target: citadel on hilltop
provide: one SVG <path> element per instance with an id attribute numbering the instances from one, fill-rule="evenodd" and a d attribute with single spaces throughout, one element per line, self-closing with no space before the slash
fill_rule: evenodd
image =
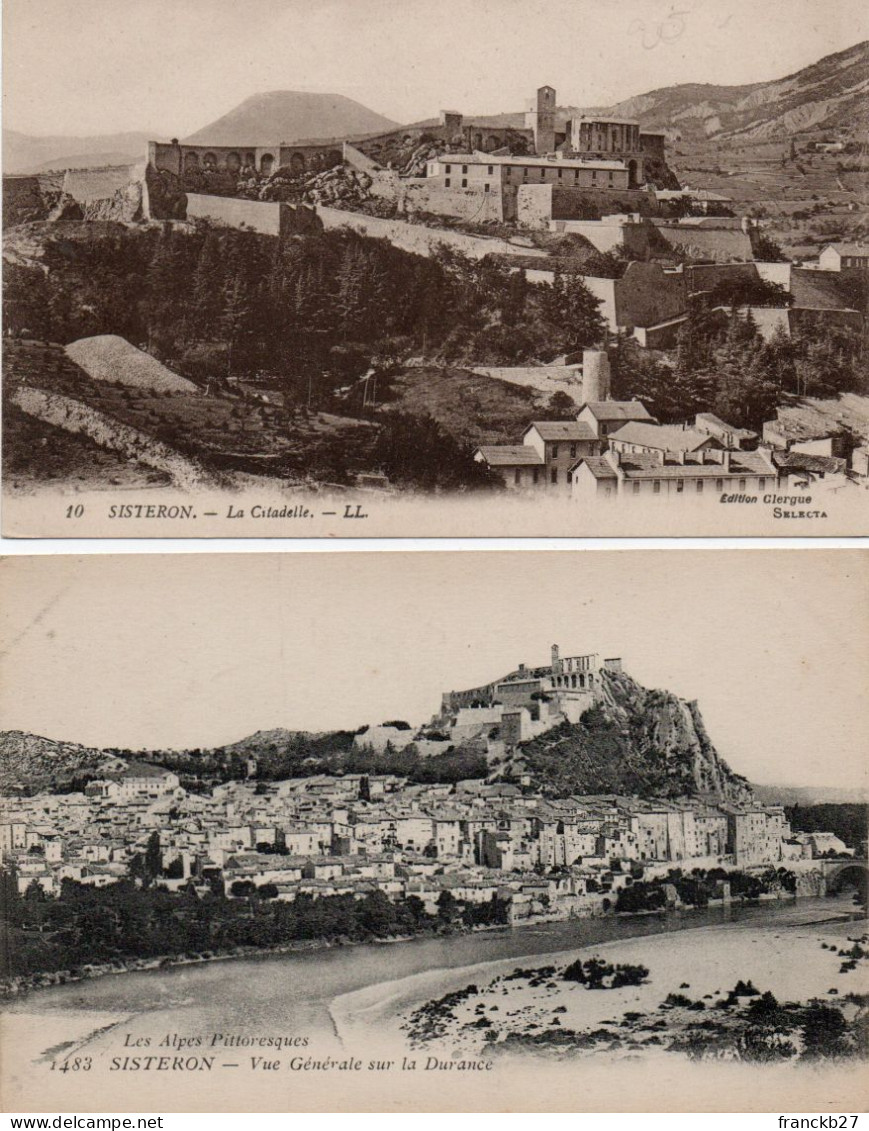
<path id="1" fill-rule="evenodd" d="M 665 134 L 642 131 L 637 120 L 577 117 L 557 128 L 555 88 L 544 84 L 530 103 L 523 127 L 492 127 L 455 111 L 442 111 L 438 123 L 405 128 L 344 144 L 341 151 L 332 143 L 225 146 L 148 142 L 146 181 L 149 188 L 146 204 L 156 217 L 174 186 L 203 192 L 197 183 L 219 175 L 242 178 L 270 178 L 278 169 L 299 178 L 341 165 L 367 179 L 365 187 L 373 197 L 391 201 L 401 214 L 423 211 L 478 221 L 499 220 L 540 227 L 550 220 L 587 220 L 590 214 L 626 212 L 648 215 L 658 212 L 655 189 L 672 188 L 675 182 L 666 165 Z M 395 161 L 394 150 L 411 148 L 410 160 Z"/>

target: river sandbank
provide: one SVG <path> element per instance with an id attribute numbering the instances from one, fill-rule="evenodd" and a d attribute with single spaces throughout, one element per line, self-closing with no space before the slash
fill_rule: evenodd
<path id="1" fill-rule="evenodd" d="M 864 960 L 845 970 L 848 960 L 838 952 L 850 949 L 859 938 L 866 947 L 865 920 L 854 921 L 849 911 L 822 907 L 807 915 L 796 905 L 790 915 L 765 923 L 739 923 L 711 926 L 670 934 L 618 940 L 528 959 L 492 962 L 457 970 L 433 972 L 349 994 L 333 1002 L 332 1011 L 343 1042 L 349 1049 L 370 1043 L 374 1033 L 385 1048 L 407 1047 L 449 1058 L 478 1058 L 507 1050 L 610 1057 L 655 1055 L 670 1047 L 687 1051 L 685 1038 L 704 1031 L 715 1037 L 752 998 L 747 996 L 722 1007 L 739 982 L 750 983 L 761 993 L 770 992 L 778 1002 L 805 1003 L 813 999 L 840 1005 L 851 1023 L 861 1008 L 847 996 L 869 994 L 869 965 Z M 649 971 L 641 984 L 595 990 L 563 978 L 564 969 L 578 958 L 587 960 L 597 956 L 610 965 L 643 966 Z"/>

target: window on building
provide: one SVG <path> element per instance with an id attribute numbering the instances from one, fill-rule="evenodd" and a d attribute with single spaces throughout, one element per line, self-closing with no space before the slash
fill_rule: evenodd
<path id="1" fill-rule="evenodd" d="M 558 458 L 559 448 L 558 444 L 553 444 L 552 447 L 551 454 L 553 459 Z"/>
<path id="2" fill-rule="evenodd" d="M 579 170 L 575 168 L 574 173 L 574 181 L 577 182 L 579 181 Z"/>
<path id="3" fill-rule="evenodd" d="M 716 478 L 716 491 L 723 491 L 724 482 L 722 478 Z"/>
<path id="4" fill-rule="evenodd" d="M 758 490 L 762 492 L 765 488 L 765 478 L 761 477 L 758 480 Z"/>
<path id="5" fill-rule="evenodd" d="M 696 482 L 696 491 L 698 494 L 703 492 L 704 484 L 702 479 L 698 479 Z"/>
<path id="6" fill-rule="evenodd" d="M 677 482 L 677 493 L 682 493 L 684 490 L 684 480 L 680 478 Z"/>
<path id="7" fill-rule="evenodd" d="M 570 454 L 571 458 L 576 458 L 577 454 L 577 444 L 570 444 Z"/>
<path id="8" fill-rule="evenodd" d="M 536 485 L 539 481 L 539 469 L 534 467 L 533 472 L 533 483 Z"/>
<path id="9" fill-rule="evenodd" d="M 545 167 L 541 167 L 540 170 L 540 180 L 543 181 L 545 180 L 545 174 L 546 172 Z"/>
<path id="10" fill-rule="evenodd" d="M 566 481 L 568 484 L 572 483 L 572 473 L 573 472 L 569 471 L 566 474 Z"/>
<path id="11" fill-rule="evenodd" d="M 563 170 L 559 169 L 558 172 L 557 177 L 558 175 L 558 180 L 562 180 L 563 178 Z"/>
<path id="12" fill-rule="evenodd" d="M 746 487 L 746 478 L 740 478 L 738 485 L 740 491 L 744 491 Z"/>
<path id="13" fill-rule="evenodd" d="M 521 482 L 521 471 L 518 467 L 514 471 L 514 483 L 518 486 Z"/>
<path id="14" fill-rule="evenodd" d="M 639 481 L 634 481 L 632 484 L 632 492 L 635 494 L 639 494 L 640 492 L 641 485 Z"/>
<path id="15" fill-rule="evenodd" d="M 448 175 L 451 171 L 451 165 L 447 164 L 446 166 L 445 164 L 445 171 Z"/>
<path id="16" fill-rule="evenodd" d="M 450 187 L 451 185 L 451 178 L 449 177 L 445 177 L 445 182 L 444 180 L 445 187 Z"/>
<path id="17" fill-rule="evenodd" d="M 462 186 L 463 188 L 467 188 L 468 182 L 467 178 L 465 177 L 466 178 L 462 178 Z"/>
<path id="18" fill-rule="evenodd" d="M 591 175 L 593 183 L 597 181 L 597 171 L 593 170 Z"/>
<path id="19" fill-rule="evenodd" d="M 467 174 L 468 170 L 468 166 L 463 164 L 462 168 L 462 172 L 463 174 Z"/>
<path id="20" fill-rule="evenodd" d="M 491 175 L 490 176 L 494 174 L 494 166 L 490 165 L 488 167 L 488 175 Z"/>
<path id="21" fill-rule="evenodd" d="M 557 484 L 558 480 L 558 471 L 556 467 L 551 470 L 551 483 Z"/>
<path id="22" fill-rule="evenodd" d="M 653 493 L 660 493 L 661 489 L 661 480 L 653 480 Z"/>
<path id="23" fill-rule="evenodd" d="M 491 192 L 490 191 L 490 186 L 487 182 L 484 186 L 484 191 L 487 193 Z"/>

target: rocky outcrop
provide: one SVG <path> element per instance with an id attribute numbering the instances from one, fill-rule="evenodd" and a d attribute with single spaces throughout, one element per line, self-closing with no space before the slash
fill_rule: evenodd
<path id="1" fill-rule="evenodd" d="M 519 762 L 529 770 L 536 783 L 550 796 L 610 792 L 652 797 L 677 797 L 705 794 L 720 800 L 750 799 L 751 791 L 746 780 L 733 772 L 718 754 L 709 737 L 697 704 L 681 699 L 668 691 L 648 690 L 623 673 L 602 671 L 598 703 L 583 714 L 578 724 L 565 723 L 519 748 Z"/>

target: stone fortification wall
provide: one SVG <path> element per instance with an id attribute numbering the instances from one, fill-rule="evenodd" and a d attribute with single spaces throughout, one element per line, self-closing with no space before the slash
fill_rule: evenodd
<path id="1" fill-rule="evenodd" d="M 281 166 L 286 166 L 301 174 L 311 167 L 324 168 L 341 163 L 341 148 L 335 144 L 240 146 L 201 145 L 172 142 L 166 143 L 150 141 L 148 147 L 148 163 L 157 170 L 180 176 L 186 172 L 193 173 L 206 167 L 233 172 L 249 166 L 266 176 Z"/>
<path id="2" fill-rule="evenodd" d="M 708 264 L 692 265 L 686 264 L 683 268 L 687 291 L 690 294 L 711 290 L 721 283 L 741 282 L 749 284 L 756 283 L 760 276 L 757 266 L 753 263 L 736 263 L 734 264 Z"/>
<path id="3" fill-rule="evenodd" d="M 750 238 L 747 233 L 730 229 L 700 229 L 691 227 L 655 225 L 654 245 L 657 255 L 671 253 L 676 257 L 698 260 L 706 260 L 716 263 L 727 263 L 735 261 L 752 262 L 753 256 Z"/>
<path id="4" fill-rule="evenodd" d="M 599 301 L 599 311 L 609 330 L 614 333 L 618 330 L 618 321 L 616 295 L 617 287 L 619 280 L 589 276 L 583 276 L 583 281 L 588 289 Z M 554 280 L 554 271 L 550 269 L 535 269 L 526 269 L 526 277 L 529 282 L 537 284 L 546 283 L 551 284 Z"/>
<path id="5" fill-rule="evenodd" d="M 628 265 L 622 278 L 610 279 L 583 275 L 583 282 L 600 303 L 599 310 L 610 331 L 614 333 L 621 329 L 654 325 L 685 314 L 687 303 L 684 274 L 677 272 L 666 272 L 656 263 L 633 262 Z M 554 271 L 542 269 L 526 270 L 526 278 L 533 283 L 551 283 L 554 278 Z"/>
<path id="6" fill-rule="evenodd" d="M 615 308 L 617 325 L 631 329 L 638 326 L 654 325 L 680 316 L 686 312 L 687 304 L 684 275 L 680 273 L 667 273 L 656 263 L 630 262 L 622 278 L 615 281 Z"/>
<path id="7" fill-rule="evenodd" d="M 187 219 L 206 219 L 231 227 L 240 228 L 244 227 L 264 234 L 282 238 L 292 235 L 318 230 L 323 227 L 312 207 L 275 202 L 264 202 L 199 194 L 187 194 Z"/>
<path id="8" fill-rule="evenodd" d="M 537 249 L 517 246 L 504 239 L 474 236 L 461 232 L 438 228 L 430 228 L 420 224 L 411 224 L 405 221 L 380 218 L 318 205 L 317 212 L 327 230 L 346 227 L 374 238 L 385 238 L 403 250 L 427 256 L 440 245 L 446 245 L 472 258 L 481 258 L 490 254 L 519 255 L 547 260 L 546 253 Z"/>
<path id="9" fill-rule="evenodd" d="M 441 712 L 443 716 L 457 713 L 460 709 L 469 708 L 474 702 L 491 703 L 495 685 L 489 684 L 480 687 L 458 691 L 443 692 Z"/>
<path id="10" fill-rule="evenodd" d="M 343 144 L 342 154 L 344 163 L 358 170 L 371 174 L 382 171 L 381 166 L 371 158 L 356 147 L 345 141 Z"/>
<path id="11" fill-rule="evenodd" d="M 658 203 L 654 192 L 646 189 L 596 189 L 565 187 L 554 185 L 552 199 L 552 219 L 581 219 L 587 217 L 589 209 L 595 209 L 600 216 L 612 215 L 619 213 L 637 213 L 643 216 L 655 216 L 658 212 Z"/>
<path id="12" fill-rule="evenodd" d="M 135 164 L 86 169 L 70 169 L 65 172 L 62 184 L 62 191 L 80 204 L 85 204 L 114 198 L 116 192 L 125 190 L 133 183 L 140 183 L 144 176 L 144 164 Z"/>
<path id="13" fill-rule="evenodd" d="M 419 211 L 445 215 L 481 223 L 494 220 L 499 222 L 515 217 L 515 195 L 511 192 L 501 193 L 499 184 L 493 185 L 494 191 L 485 192 L 480 189 L 447 188 L 441 185 L 430 183 L 423 179 L 399 181 L 396 203 L 399 211 L 409 215 Z"/>
<path id="14" fill-rule="evenodd" d="M 659 207 L 655 195 L 647 190 L 578 188 L 547 184 L 518 185 L 516 209 L 516 218 L 521 225 L 531 228 L 548 228 L 551 221 L 598 221 L 603 217 L 619 214 L 637 214 L 644 217 L 656 215 Z M 572 225 L 565 230 L 574 230 Z"/>
<path id="15" fill-rule="evenodd" d="M 650 230 L 646 224 L 631 222 L 617 216 L 613 216 L 598 220 L 558 220 L 550 222 L 550 229 L 556 232 L 581 235 L 602 254 L 621 246 L 635 259 L 648 259 L 651 249 Z"/>

